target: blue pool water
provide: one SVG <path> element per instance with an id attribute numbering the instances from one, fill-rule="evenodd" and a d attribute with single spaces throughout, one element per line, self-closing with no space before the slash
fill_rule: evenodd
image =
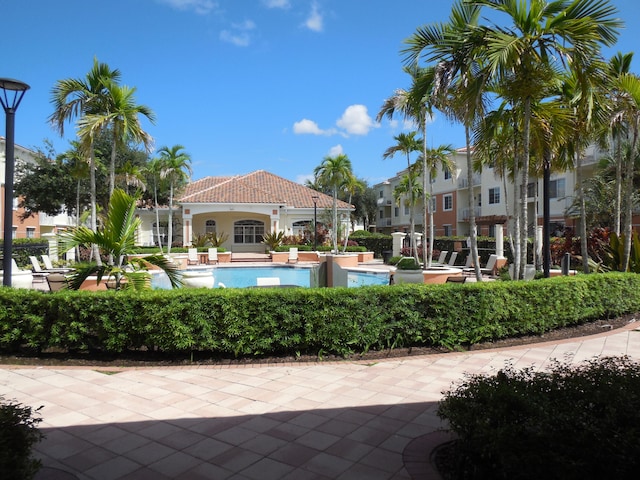
<path id="1" fill-rule="evenodd" d="M 279 277 L 281 285 L 294 285 L 302 287 L 310 287 L 313 269 L 309 268 L 289 266 L 269 266 L 261 267 L 235 266 L 233 267 L 214 267 L 202 271 L 210 271 L 214 278 L 214 287 L 219 287 L 221 282 L 226 288 L 243 288 L 257 286 L 257 277 Z M 389 285 L 389 276 L 387 272 L 348 271 L 347 278 L 348 287 L 356 287 L 374 285 Z M 167 277 L 164 273 L 153 276 L 151 287 L 161 289 L 170 287 Z"/>

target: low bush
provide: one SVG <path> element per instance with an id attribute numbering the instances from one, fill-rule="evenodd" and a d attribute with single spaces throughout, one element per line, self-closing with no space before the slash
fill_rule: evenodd
<path id="1" fill-rule="evenodd" d="M 0 472 L 3 480 L 24 480 L 33 478 L 41 466 L 41 462 L 32 457 L 32 447 L 43 438 L 42 434 L 36 426 L 41 422 L 41 418 L 35 416 L 36 411 L 31 408 L 12 401 L 6 401 L 4 397 L 0 396 Z"/>
<path id="2" fill-rule="evenodd" d="M 453 468 L 452 479 L 628 479 L 637 478 L 640 461 L 640 365 L 625 357 L 593 359 L 577 366 L 557 362 L 549 372 L 536 372 L 531 368 L 518 371 L 509 366 L 492 375 L 473 375 L 456 388 L 446 393 L 438 408 L 438 415 L 449 422 L 450 427 L 458 436 L 447 463 Z"/>
<path id="3" fill-rule="evenodd" d="M 215 355 L 334 354 L 343 355 L 377 349 L 417 346 L 443 346 L 453 348 L 512 336 L 539 334 L 561 327 L 640 311 L 640 275 L 608 272 L 604 274 L 546 279 L 530 282 L 498 282 L 434 285 L 403 285 L 348 288 L 151 290 L 110 292 L 64 291 L 53 294 L 34 290 L 0 289 L 0 349 L 11 353 L 27 347 L 35 351 L 51 349 L 116 352 L 142 348 L 167 352 L 210 352 Z"/>

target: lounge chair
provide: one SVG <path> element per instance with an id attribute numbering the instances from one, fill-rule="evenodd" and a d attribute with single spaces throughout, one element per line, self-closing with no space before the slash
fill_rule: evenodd
<path id="1" fill-rule="evenodd" d="M 46 281 L 46 277 L 50 274 L 47 272 L 43 271 L 36 257 L 34 256 L 29 256 L 32 266 L 32 273 L 35 282 L 36 281 L 43 283 Z"/>
<path id="2" fill-rule="evenodd" d="M 448 251 L 444 250 L 446 251 L 441 251 L 439 256 L 435 263 L 441 264 L 441 265 L 445 264 L 446 259 L 448 252 Z"/>
<path id="3" fill-rule="evenodd" d="M 446 278 L 446 283 L 466 283 L 467 277 L 465 276 L 450 276 Z"/>
<path id="4" fill-rule="evenodd" d="M 211 248 L 208 248 L 208 259 L 207 263 L 211 265 L 212 264 L 217 264 L 218 262 L 218 254 L 216 246 Z"/>
<path id="5" fill-rule="evenodd" d="M 455 266 L 455 262 L 457 258 L 458 254 L 458 252 L 452 252 L 447 264 L 449 266 Z"/>
<path id="6" fill-rule="evenodd" d="M 261 287 L 270 286 L 279 286 L 280 284 L 280 278 L 278 277 L 257 277 L 256 282 L 257 282 L 257 286 Z"/>
<path id="7" fill-rule="evenodd" d="M 495 269 L 497 260 L 497 256 L 496 254 L 492 254 L 489 258 L 485 267 L 480 269 L 483 274 L 492 275 L 496 274 L 495 273 Z"/>
<path id="8" fill-rule="evenodd" d="M 201 262 L 199 262 L 199 258 L 197 248 L 189 248 L 188 250 L 188 254 L 187 265 L 197 265 Z"/>
<path id="9" fill-rule="evenodd" d="M 290 247 L 289 252 L 288 263 L 297 263 L 298 261 L 298 248 L 296 247 Z"/>
<path id="10" fill-rule="evenodd" d="M 53 267 L 52 261 L 51 260 L 49 256 L 45 254 L 44 253 L 41 257 L 45 267 L 44 271 L 51 273 L 67 273 L 72 271 L 74 269 L 68 268 L 59 268 Z"/>

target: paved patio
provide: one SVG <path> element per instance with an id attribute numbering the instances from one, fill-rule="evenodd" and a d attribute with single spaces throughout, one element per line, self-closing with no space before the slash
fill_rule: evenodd
<path id="1" fill-rule="evenodd" d="M 367 363 L 349 362 L 239 366 L 122 369 L 58 368 L 0 366 L 0 392 L 6 397 L 34 407 L 43 406 L 41 427 L 47 438 L 36 447 L 45 467 L 36 479 L 224 479 L 247 480 L 318 479 L 376 480 L 424 478 L 425 459 L 421 458 L 419 444 L 426 434 L 444 427 L 435 412 L 442 392 L 467 373 L 492 372 L 510 362 L 516 367 L 545 368 L 552 359 L 571 359 L 574 363 L 600 355 L 627 355 L 640 361 L 640 323 L 632 323 L 624 328 L 570 341 L 474 352 L 411 357 Z"/>

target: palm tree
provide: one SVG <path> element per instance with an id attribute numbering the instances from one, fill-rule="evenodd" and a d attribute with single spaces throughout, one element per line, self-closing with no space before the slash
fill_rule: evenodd
<path id="1" fill-rule="evenodd" d="M 419 28 L 405 43 L 409 46 L 404 50 L 406 64 L 416 65 L 422 55 L 426 53 L 427 61 L 437 63 L 423 81 L 416 83 L 418 91 L 413 94 L 429 99 L 449 117 L 462 122 L 465 129 L 465 137 L 467 168 L 470 249 L 477 281 L 482 280 L 478 257 L 475 211 L 473 201 L 473 167 L 471 140 L 471 130 L 478 119 L 483 117 L 485 106 L 485 90 L 486 77 L 482 72 L 480 61 L 476 51 L 482 37 L 476 28 L 479 18 L 479 7 L 469 2 L 458 1 L 453 6 L 448 23 L 433 25 Z M 425 144 L 423 155 L 427 156 Z M 425 170 L 424 174 L 425 180 L 427 175 Z"/>
<path id="2" fill-rule="evenodd" d="M 339 154 L 335 156 L 326 156 L 323 160 L 321 164 L 314 169 L 314 174 L 320 184 L 330 187 L 333 196 L 332 209 L 332 243 L 334 252 L 338 254 L 338 219 L 337 208 L 338 192 L 342 189 L 344 184 L 353 176 L 352 165 L 347 155 L 343 154 Z"/>
<path id="3" fill-rule="evenodd" d="M 160 232 L 159 207 L 158 200 L 158 185 L 160 181 L 160 174 L 162 170 L 162 160 L 155 158 L 148 162 L 145 169 L 151 180 L 153 188 L 154 206 L 156 221 L 156 232 L 157 240 L 161 255 L 163 253 L 162 246 L 162 242 Z"/>
<path id="4" fill-rule="evenodd" d="M 417 199 L 423 194 L 422 186 L 419 180 L 419 170 L 414 163 L 402 177 L 399 183 L 394 189 L 393 194 L 398 206 L 400 206 L 404 197 L 405 205 L 409 208 L 410 214 L 410 230 L 412 250 L 414 259 L 419 262 L 416 243 L 414 238 L 415 230 L 415 225 L 413 213 Z"/>
<path id="5" fill-rule="evenodd" d="M 179 275 L 174 264 L 161 255 L 153 255 L 142 258 L 129 258 L 135 246 L 136 233 L 140 226 L 140 221 L 135 212 L 138 198 L 130 196 L 120 189 L 116 189 L 110 199 L 108 211 L 101 227 L 96 231 L 80 226 L 61 234 L 60 239 L 65 251 L 82 245 L 98 245 L 99 249 L 111 259 L 106 265 L 93 264 L 79 265 L 71 278 L 70 285 L 71 289 L 79 289 L 83 282 L 91 275 L 96 275 L 99 283 L 104 276 L 115 281 L 116 290 L 120 290 L 124 286 L 122 280 L 126 279 L 127 284 L 137 289 L 146 288 L 149 278 L 146 270 L 150 265 L 160 268 L 166 272 L 173 288 L 177 287 L 181 284 Z"/>
<path id="6" fill-rule="evenodd" d="M 120 78 L 119 70 L 112 70 L 106 63 L 99 63 L 95 57 L 93 66 L 84 79 L 69 79 L 59 80 L 52 89 L 51 102 L 54 106 L 54 112 L 49 116 L 49 121 L 62 137 L 64 133 L 64 126 L 66 122 L 76 118 L 80 120 L 89 115 L 104 114 L 107 110 L 107 85 L 118 82 Z M 80 138 L 81 149 L 89 159 L 91 210 L 91 230 L 97 231 L 97 221 L 95 163 L 95 154 L 93 145 L 94 135 L 89 132 L 85 132 Z M 94 246 L 94 253 L 99 264 L 100 258 Z"/>
<path id="7" fill-rule="evenodd" d="M 143 115 L 153 123 L 156 116 L 148 106 L 136 104 L 134 95 L 137 89 L 126 86 L 121 86 L 112 81 L 106 83 L 105 99 L 106 103 L 105 111 L 89 114 L 80 119 L 78 123 L 80 136 L 94 135 L 110 126 L 112 137 L 111 154 L 109 172 L 109 197 L 115 188 L 115 166 L 117 149 L 131 139 L 134 143 L 142 143 L 147 151 L 151 151 L 153 144 L 153 139 L 142 127 L 139 116 Z"/>
<path id="8" fill-rule="evenodd" d="M 183 151 L 185 147 L 178 144 L 170 148 L 165 146 L 158 150 L 159 158 L 162 163 L 162 167 L 160 171 L 160 178 L 168 180 L 170 189 L 169 196 L 168 233 L 167 253 L 170 253 L 172 240 L 173 230 L 172 226 L 173 220 L 173 201 L 176 188 L 183 184 L 189 177 L 192 173 L 190 165 L 191 161 L 190 155 Z"/>
<path id="9" fill-rule="evenodd" d="M 343 187 L 344 191 L 347 193 L 348 197 L 347 203 L 351 206 L 353 195 L 357 192 L 365 190 L 365 183 L 361 180 L 358 179 L 355 175 L 351 174 L 345 180 Z M 344 243 L 343 252 L 346 252 L 349 236 L 350 228 L 352 221 L 351 214 L 349 219 L 344 237 Z"/>
<path id="10" fill-rule="evenodd" d="M 129 193 L 129 187 L 132 186 L 139 190 L 145 191 L 146 189 L 144 174 L 143 170 L 129 160 L 128 160 L 118 169 L 117 176 L 125 185 L 126 193 Z"/>
<path id="11" fill-rule="evenodd" d="M 485 62 L 488 75 L 495 78 L 509 94 L 508 99 L 519 105 L 522 112 L 522 145 L 520 215 L 523 229 L 528 227 L 526 192 L 528 182 L 531 140 L 531 117 L 534 104 L 540 102 L 548 92 L 548 85 L 567 64 L 570 69 L 582 70 L 582 66 L 590 64 L 600 53 L 600 45 L 613 45 L 622 22 L 612 16 L 617 10 L 606 0 L 570 0 L 518 2 L 510 0 L 475 0 L 471 3 L 506 15 L 512 23 L 511 27 L 497 26 L 487 26 L 482 29 L 483 40 L 478 43 L 479 49 L 475 51 Z M 526 249 L 527 235 L 522 235 L 520 250 L 521 260 L 519 278 L 522 278 L 526 261 Z"/>
<path id="12" fill-rule="evenodd" d="M 427 171 L 428 178 L 428 182 L 430 190 L 428 196 L 429 199 L 433 198 L 433 184 L 432 180 L 436 173 L 439 166 L 443 171 L 448 171 L 452 172 L 456 167 L 451 158 L 454 148 L 450 145 L 441 145 L 437 148 L 431 148 L 426 151 L 426 155 L 421 156 L 416 163 L 422 167 L 422 171 Z M 427 259 L 427 268 L 431 267 L 435 234 L 433 216 L 433 210 L 431 207 L 431 201 L 428 209 L 429 215 L 429 251 Z"/>

